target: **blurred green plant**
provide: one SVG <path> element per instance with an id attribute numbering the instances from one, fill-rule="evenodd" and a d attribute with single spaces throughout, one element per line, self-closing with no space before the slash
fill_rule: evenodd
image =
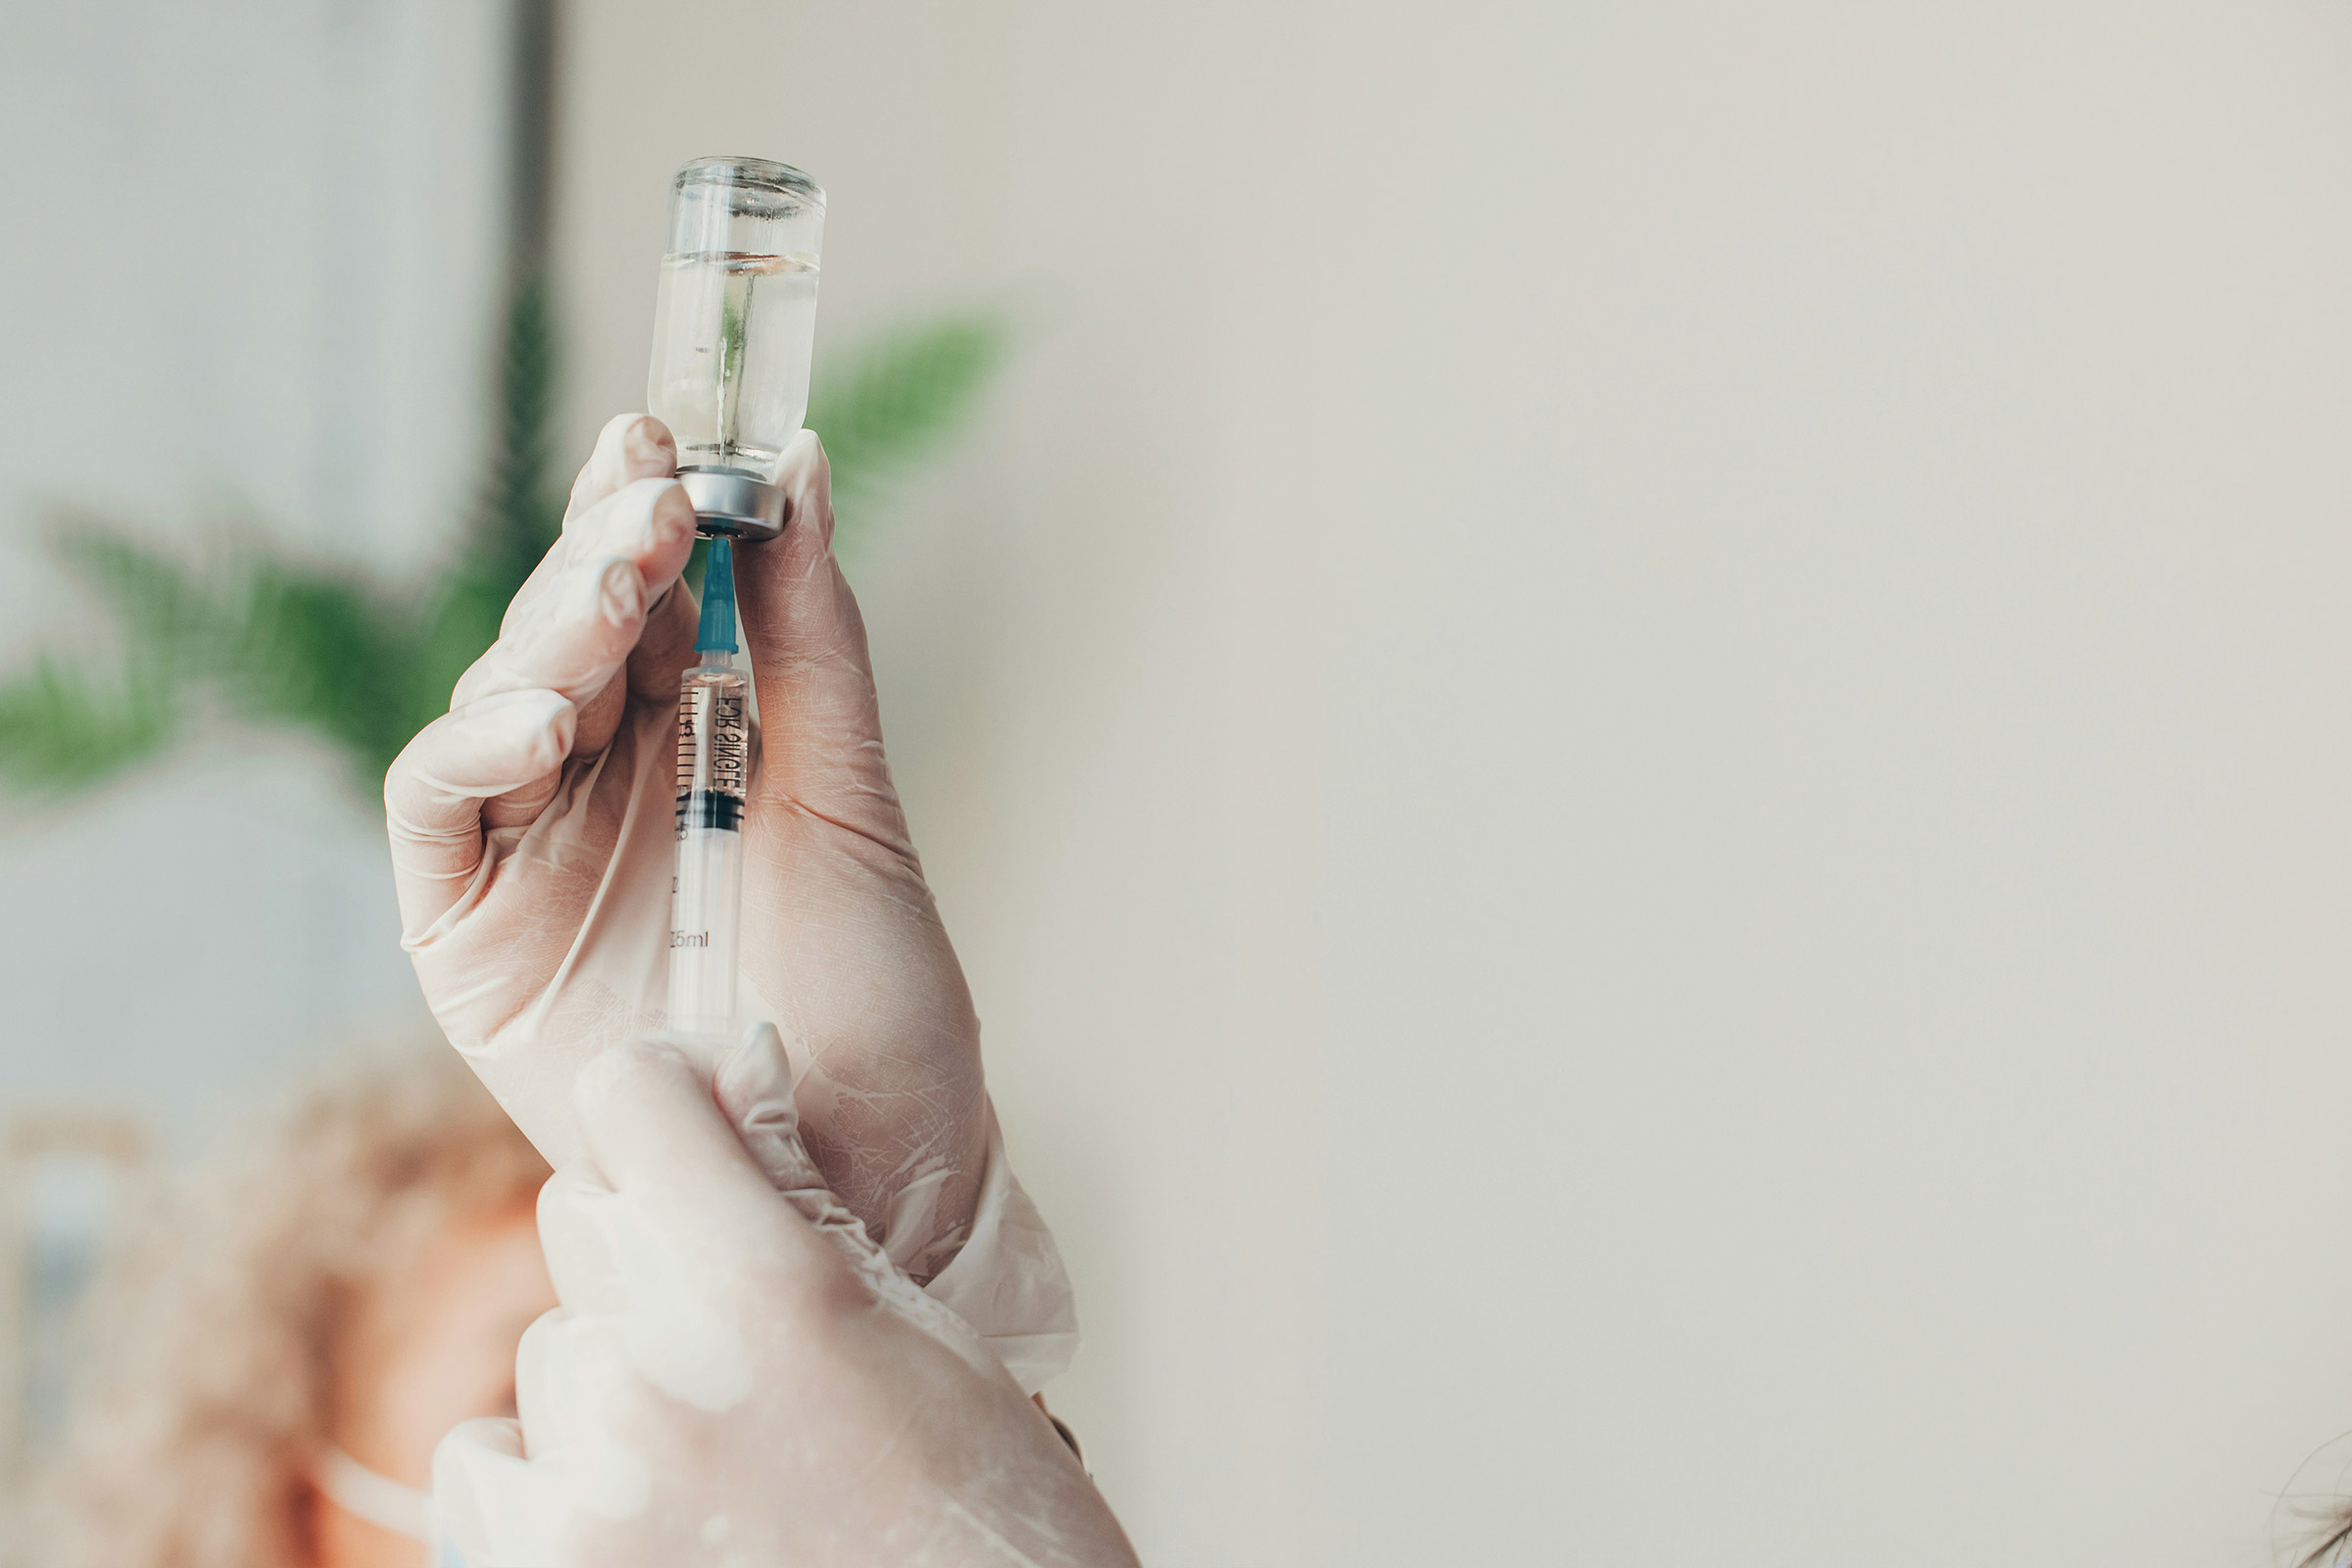
<path id="1" fill-rule="evenodd" d="M 44 650 L 0 681 L 0 784 L 24 795 L 64 797 L 159 759 L 206 719 L 223 717 L 287 726 L 325 738 L 344 758 L 352 785 L 372 799 L 385 768 L 414 732 L 446 709 L 454 681 L 495 640 L 505 607 L 560 533 L 564 494 L 551 463 L 557 346 L 545 291 L 535 284 L 516 289 L 505 322 L 497 435 L 482 493 L 446 566 L 421 583 L 398 584 L 354 566 L 307 559 L 251 528 L 220 534 L 195 558 L 162 548 L 122 523 L 84 513 L 59 514 L 49 536 L 54 556 L 111 622 L 111 639 Z M 870 504 L 966 418 L 1008 345 L 1003 317 L 969 309 L 890 327 L 833 359 L 812 387 L 808 423 L 826 442 L 837 507 L 837 549 L 853 550 Z"/>

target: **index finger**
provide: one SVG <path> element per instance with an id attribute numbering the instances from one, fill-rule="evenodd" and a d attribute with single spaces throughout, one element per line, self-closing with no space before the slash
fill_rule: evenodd
<path id="1" fill-rule="evenodd" d="M 579 553 L 579 525 L 608 500 L 641 479 L 674 477 L 676 470 L 675 440 L 662 421 L 644 414 L 624 414 L 608 420 L 570 491 L 560 536 L 518 589 L 502 621 L 502 635 L 514 625 L 517 613 L 533 603 Z"/>
<path id="2" fill-rule="evenodd" d="M 639 478 L 671 476 L 676 470 L 676 450 L 673 436 L 662 422 L 647 414 L 625 414 L 614 416 L 602 429 L 589 459 L 575 478 L 566 508 L 565 523 Z"/>

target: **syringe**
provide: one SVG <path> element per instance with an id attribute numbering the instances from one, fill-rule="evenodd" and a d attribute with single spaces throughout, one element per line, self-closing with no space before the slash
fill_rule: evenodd
<path id="1" fill-rule="evenodd" d="M 741 828 L 751 762 L 749 679 L 738 663 L 731 540 L 719 535 L 709 540 L 695 665 L 682 676 L 678 717 L 676 842 L 668 994 L 668 1026 L 671 1032 L 726 1038 L 732 1033 L 735 1009 L 742 854 Z"/>

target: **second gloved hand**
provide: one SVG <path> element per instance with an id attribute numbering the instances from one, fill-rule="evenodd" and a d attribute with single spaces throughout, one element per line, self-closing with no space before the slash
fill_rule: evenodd
<path id="1" fill-rule="evenodd" d="M 581 1075 L 577 1102 L 588 1157 L 557 1172 L 540 1201 L 542 1243 L 563 1304 L 526 1333 L 517 1365 L 519 1421 L 470 1421 L 445 1439 L 434 1464 L 436 1511 L 469 1568 L 919 1563 L 941 1568 L 1132 1568 L 1135 1559 L 1116 1522 L 1061 1439 L 963 1323 L 895 1269 L 824 1186 L 798 1136 L 788 1070 L 772 1029 L 759 1026 L 712 1072 L 672 1046 L 639 1041 L 613 1049 Z"/>

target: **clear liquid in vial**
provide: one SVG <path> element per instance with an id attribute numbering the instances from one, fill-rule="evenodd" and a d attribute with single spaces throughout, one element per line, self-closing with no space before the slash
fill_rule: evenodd
<path id="1" fill-rule="evenodd" d="M 806 418 L 818 277 L 817 265 L 808 258 L 734 252 L 675 253 L 662 260 L 648 408 L 669 427 L 677 442 L 679 466 L 723 467 L 749 471 L 766 483 L 774 481 L 780 454 Z"/>

